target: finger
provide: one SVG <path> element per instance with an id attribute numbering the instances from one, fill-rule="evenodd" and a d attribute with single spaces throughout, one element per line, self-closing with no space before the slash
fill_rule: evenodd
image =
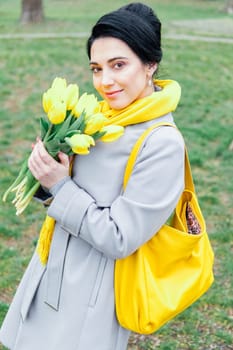
<path id="1" fill-rule="evenodd" d="M 65 167 L 68 168 L 70 163 L 69 157 L 64 153 L 63 152 L 59 152 L 58 156 L 61 164 Z"/>
<path id="2" fill-rule="evenodd" d="M 41 156 L 40 150 L 40 146 L 38 142 L 34 145 L 34 146 L 33 150 L 29 158 L 28 165 L 34 176 L 36 175 L 37 177 L 44 173 L 48 171 L 48 165 Z"/>
<path id="3" fill-rule="evenodd" d="M 43 143 L 40 139 L 37 144 L 38 144 L 38 152 L 39 160 L 43 163 L 47 165 L 50 165 L 54 163 L 55 161 L 51 155 L 50 157 L 50 155 L 45 148 Z"/>

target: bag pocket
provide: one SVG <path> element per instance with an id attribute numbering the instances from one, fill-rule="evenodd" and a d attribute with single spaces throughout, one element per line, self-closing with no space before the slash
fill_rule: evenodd
<path id="1" fill-rule="evenodd" d="M 189 206 L 189 208 L 192 212 L 193 216 L 198 223 L 200 227 L 200 233 L 202 233 L 206 231 L 206 227 L 204 219 L 200 209 L 196 195 L 193 191 L 185 190 L 182 194 L 176 207 L 173 218 L 172 223 L 172 227 L 185 233 L 188 233 L 189 229 L 187 222 L 187 206 Z"/>

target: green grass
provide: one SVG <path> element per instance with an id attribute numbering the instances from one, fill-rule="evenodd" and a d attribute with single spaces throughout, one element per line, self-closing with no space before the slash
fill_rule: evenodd
<path id="1" fill-rule="evenodd" d="M 233 349 L 233 274 L 232 270 L 233 248 L 233 217 L 232 213 L 233 201 L 233 191 L 232 172 L 233 168 L 232 77 L 232 45 L 197 41 L 184 41 L 163 39 L 164 58 L 160 68 L 160 78 L 170 78 L 178 80 L 182 87 L 182 96 L 180 105 L 175 114 L 176 121 L 184 136 L 188 147 L 197 191 L 201 206 L 206 219 L 208 232 L 215 251 L 215 283 L 208 293 L 182 314 L 159 330 L 154 336 L 140 337 L 133 336 L 129 345 L 130 350 L 142 349 L 181 350 Z M 85 49 L 85 39 L 13 40 L 2 40 L 0 54 L 0 161 L 1 165 L 0 188 L 0 197 L 12 181 L 26 152 L 30 152 L 31 144 L 38 132 L 39 118 L 42 113 L 41 95 L 48 87 L 55 76 L 62 76 L 71 82 L 78 82 L 82 90 L 93 91 Z M 33 203 L 22 216 L 16 218 L 13 206 L 9 203 L 0 202 L 0 324 L 7 310 L 12 297 L 34 249 L 38 233 L 45 211 L 37 203 Z M 18 21 L 20 10 L 19 2 L 11 0 L 0 3 L 0 33 L 36 32 L 89 31 L 96 18 L 103 13 L 128 2 L 117 0 L 113 5 L 102 0 L 95 7 L 93 0 L 85 2 L 65 1 L 56 0 L 45 1 L 46 24 L 20 27 Z M 222 13 L 223 2 L 218 0 L 178 1 L 167 0 L 161 1 L 146 1 L 154 6 L 165 24 L 165 32 L 173 29 L 171 24 L 172 20 L 220 19 L 229 23 L 230 17 Z"/>
<path id="2" fill-rule="evenodd" d="M 44 0 L 44 11 L 46 15 L 46 22 L 41 25 L 39 24 L 31 26 L 26 25 L 22 26 L 19 25 L 19 19 L 21 10 L 20 1 L 10 0 L 0 3 L 0 33 L 39 32 L 71 32 L 80 31 L 84 32 L 89 31 L 91 26 L 95 21 L 99 17 L 104 13 L 113 10 L 132 1 L 118 0 L 113 2 L 109 1 L 106 2 L 102 1 L 91 0 L 84 1 L 70 0 L 63 1 L 59 0 Z M 151 6 L 159 15 L 164 24 L 172 20 L 189 19 L 224 18 L 228 16 L 223 12 L 224 4 L 223 0 L 200 0 L 196 1 L 188 0 L 178 0 L 174 1 L 168 0 L 149 0 L 144 2 Z"/>

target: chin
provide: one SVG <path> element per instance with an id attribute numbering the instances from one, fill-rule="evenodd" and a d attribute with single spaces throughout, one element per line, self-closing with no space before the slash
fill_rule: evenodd
<path id="1" fill-rule="evenodd" d="M 125 101 L 125 103 L 121 102 L 122 103 L 116 102 L 114 103 L 113 101 L 109 101 L 108 103 L 111 108 L 116 110 L 120 110 L 125 108 L 130 105 L 130 103 L 126 103 Z"/>

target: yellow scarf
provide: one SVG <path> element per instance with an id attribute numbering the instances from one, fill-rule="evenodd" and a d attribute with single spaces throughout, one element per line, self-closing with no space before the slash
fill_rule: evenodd
<path id="1" fill-rule="evenodd" d="M 122 110 L 114 110 L 110 108 L 106 101 L 100 101 L 100 107 L 101 111 L 109 120 L 106 125 L 112 124 L 124 126 L 140 123 L 155 119 L 175 110 L 179 101 L 181 93 L 180 85 L 176 81 L 170 80 L 155 80 L 154 83 L 161 88 L 161 90 L 153 93 L 151 95 L 136 101 Z M 47 215 L 41 229 L 37 247 L 37 251 L 42 264 L 46 264 L 47 262 L 55 224 L 55 220 Z"/>

